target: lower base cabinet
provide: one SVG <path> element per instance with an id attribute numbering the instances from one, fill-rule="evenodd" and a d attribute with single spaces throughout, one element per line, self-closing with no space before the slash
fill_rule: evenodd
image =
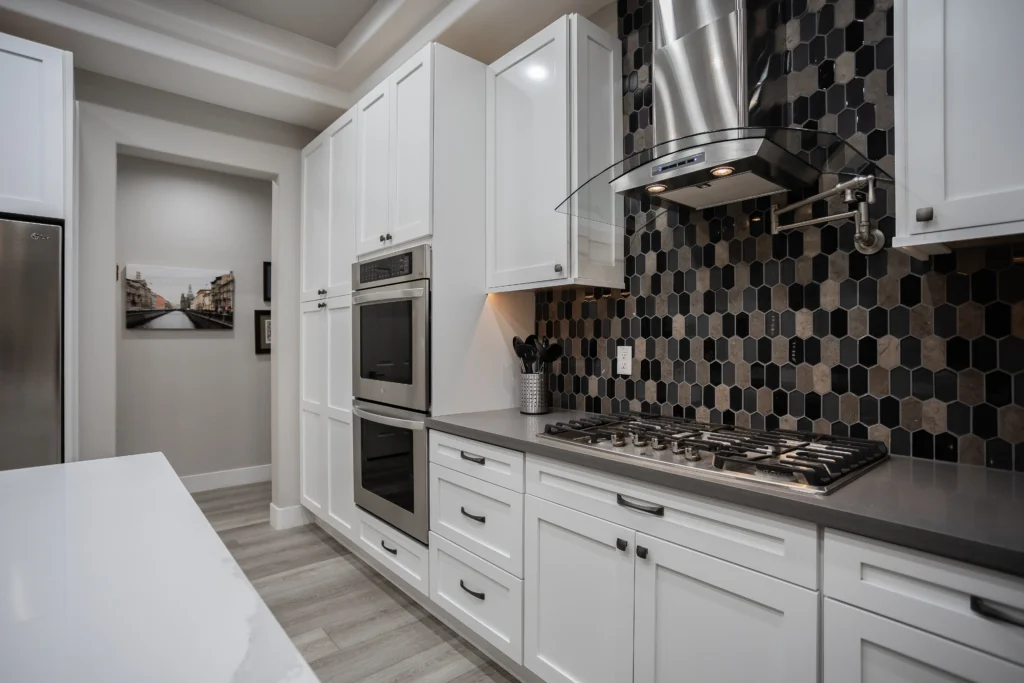
<path id="1" fill-rule="evenodd" d="M 428 548 L 364 511 L 357 509 L 356 514 L 359 526 L 357 540 L 361 546 L 397 576 L 425 595 L 429 595 L 429 565 Z"/>
<path id="2" fill-rule="evenodd" d="M 675 683 L 682 680 L 745 683 L 752 681 L 799 683 L 815 683 L 818 673 L 818 593 L 698 552 L 638 533 L 636 539 L 637 555 L 635 573 L 634 683 Z"/>
<path id="3" fill-rule="evenodd" d="M 824 683 L 949 683 L 967 681 L 974 683 L 1019 683 L 1024 680 L 1024 668 L 941 637 L 828 598 L 824 602 Z"/>
<path id="4" fill-rule="evenodd" d="M 633 530 L 527 495 L 525 499 L 524 630 L 524 665 L 548 683 L 620 683 L 632 680 L 633 664 L 634 571 Z"/>

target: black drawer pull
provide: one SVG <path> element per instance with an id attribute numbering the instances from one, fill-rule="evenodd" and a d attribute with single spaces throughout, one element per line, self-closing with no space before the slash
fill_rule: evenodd
<path id="1" fill-rule="evenodd" d="M 486 523 L 486 516 L 479 516 L 471 514 L 466 511 L 465 507 L 461 507 L 461 514 L 468 518 L 469 518 L 480 523 Z"/>
<path id="2" fill-rule="evenodd" d="M 664 506 L 657 505 L 646 503 L 642 501 L 638 503 L 630 501 L 620 494 L 617 494 L 617 503 L 618 505 L 656 516 L 663 517 L 665 510 Z"/>
<path id="3" fill-rule="evenodd" d="M 463 590 L 479 600 L 485 600 L 485 593 L 481 592 L 477 592 L 470 589 L 466 586 L 463 580 L 460 580 L 460 586 Z"/>
<path id="4" fill-rule="evenodd" d="M 627 550 L 628 546 L 628 542 L 622 538 L 616 540 L 616 546 L 619 551 L 623 551 Z"/>
<path id="5" fill-rule="evenodd" d="M 636 550 L 636 555 L 642 559 L 647 559 L 648 555 L 648 549 L 645 547 L 637 545 Z"/>
<path id="6" fill-rule="evenodd" d="M 485 465 L 485 459 L 484 457 L 468 455 L 464 452 L 460 452 L 460 457 L 465 460 L 481 465 Z"/>
<path id="7" fill-rule="evenodd" d="M 390 548 L 386 546 L 383 540 L 382 539 L 381 544 L 382 548 L 386 550 L 388 552 L 394 555 L 397 555 L 398 551 L 397 549 Z"/>
<path id="8" fill-rule="evenodd" d="M 984 599 L 976 596 L 971 596 L 970 601 L 970 607 L 973 612 L 985 617 L 1017 626 L 1024 627 L 1024 620 L 1005 611 L 987 604 Z"/>

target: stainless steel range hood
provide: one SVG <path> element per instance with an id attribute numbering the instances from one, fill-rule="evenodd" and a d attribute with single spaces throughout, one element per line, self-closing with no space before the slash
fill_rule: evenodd
<path id="1" fill-rule="evenodd" d="M 806 188 L 817 190 L 822 173 L 853 178 L 878 173 L 873 164 L 833 133 L 797 128 L 749 127 L 748 110 L 757 103 L 762 83 L 747 84 L 745 0 L 653 0 L 654 20 L 652 81 L 653 85 L 653 145 L 620 161 L 580 186 L 557 210 L 591 220 L 609 222 L 607 194 L 612 193 L 637 201 L 627 213 L 650 210 L 649 219 L 674 206 L 701 209 Z M 646 141 L 651 141 L 652 129 L 645 130 Z M 627 217 L 614 217 L 616 225 Z"/>

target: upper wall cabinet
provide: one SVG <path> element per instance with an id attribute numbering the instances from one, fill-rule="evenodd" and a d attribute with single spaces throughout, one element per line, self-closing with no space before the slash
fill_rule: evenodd
<path id="1" fill-rule="evenodd" d="M 0 212 L 61 219 L 66 218 L 65 195 L 66 166 L 70 159 L 71 54 L 63 51 L 0 33 L 0 88 L 4 104 L 0 111 Z"/>
<path id="2" fill-rule="evenodd" d="M 305 148 L 302 153 L 302 212 L 301 301 L 308 301 L 351 293 L 351 266 L 355 259 L 356 219 L 356 114 L 351 110 L 340 118 Z"/>
<path id="3" fill-rule="evenodd" d="M 587 216 L 607 215 L 607 221 L 571 217 L 579 212 L 556 209 L 574 189 L 621 159 L 622 141 L 620 42 L 577 14 L 561 18 L 489 66 L 487 80 L 487 282 L 489 291 L 542 288 L 555 285 L 584 284 L 622 288 L 623 280 L 623 238 L 614 218 L 623 211 L 621 200 L 609 193 L 604 207 L 588 207 Z"/>
<path id="4" fill-rule="evenodd" d="M 930 0 L 897 0 L 894 8 L 896 65 L 888 73 L 895 80 L 897 228 L 893 246 L 915 248 L 922 254 L 940 252 L 965 240 L 1024 234 L 1024 133 L 1019 118 L 1024 109 L 1024 89 L 1019 85 L 1024 46 L 1017 29 L 1024 21 L 1024 2 L 1005 0 L 983 3 L 934 2 Z"/>
<path id="5" fill-rule="evenodd" d="M 483 65 L 445 47 L 431 43 L 425 47 L 361 99 L 357 106 L 358 179 L 357 184 L 357 253 L 361 255 L 430 236 L 434 233 L 435 201 L 438 191 L 437 184 L 449 180 L 436 174 L 438 154 L 456 156 L 479 151 L 476 146 L 458 146 L 459 132 L 467 115 L 478 115 L 478 103 L 483 97 Z M 480 162 L 471 159 L 470 164 L 476 168 Z"/>

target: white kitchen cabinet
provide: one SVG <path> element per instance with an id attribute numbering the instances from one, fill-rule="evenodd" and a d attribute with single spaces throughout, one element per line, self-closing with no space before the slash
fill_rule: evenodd
<path id="1" fill-rule="evenodd" d="M 634 532 L 624 527 L 527 495 L 525 502 L 524 631 L 524 665 L 548 683 L 620 683 L 633 679 L 634 568 Z"/>
<path id="2" fill-rule="evenodd" d="M 489 66 L 487 76 L 487 282 L 490 292 L 573 284 L 621 287 L 623 280 L 623 230 L 614 224 L 621 219 L 622 203 L 609 192 L 605 195 L 586 194 L 585 219 L 569 215 L 582 212 L 575 205 L 570 212 L 555 210 L 574 189 L 621 159 L 621 54 L 619 42 L 579 15 L 564 16 Z"/>
<path id="3" fill-rule="evenodd" d="M 351 265 L 355 261 L 356 197 L 356 119 L 354 112 L 348 112 L 310 143 L 302 152 L 301 259 L 301 301 L 312 301 L 351 293 Z"/>
<path id="4" fill-rule="evenodd" d="M 0 212 L 61 219 L 70 217 L 70 210 L 65 204 L 71 154 L 72 80 L 71 53 L 0 33 L 0 90 L 5 105 L 0 108 Z"/>
<path id="5" fill-rule="evenodd" d="M 823 651 L 824 683 L 951 683 L 955 681 L 970 681 L 974 683 L 1020 683 L 1024 678 L 1024 668 L 943 638 L 830 599 L 824 599 L 824 646 Z"/>
<path id="6" fill-rule="evenodd" d="M 894 246 L 911 248 L 922 254 L 938 252 L 965 240 L 1024 234 L 1024 133 L 1020 126 L 1020 112 L 1024 110 L 1024 89 L 1018 87 L 1020 66 L 1024 61 L 1024 45 L 1016 29 L 1024 20 L 1024 4 L 1016 0 L 995 0 L 983 3 L 957 2 L 937 3 L 930 0 L 897 0 L 895 4 L 895 65 L 889 74 L 895 78 L 895 147 L 897 204 Z"/>
<path id="7" fill-rule="evenodd" d="M 322 301 L 311 301 L 301 304 L 300 315 L 300 496 L 303 505 L 323 518 L 327 492 L 327 457 L 324 438 L 326 405 L 325 356 L 327 352 L 326 339 L 326 303 Z"/>
<path id="8" fill-rule="evenodd" d="M 357 253 L 361 255 L 428 237 L 433 234 L 439 192 L 445 197 L 457 196 L 465 171 L 450 176 L 438 171 L 440 154 L 462 161 L 464 169 L 476 169 L 482 165 L 482 149 L 468 141 L 464 145 L 460 133 L 475 126 L 466 118 L 480 116 L 484 94 L 484 65 L 440 45 L 431 42 L 360 100 L 357 106 L 358 142 Z"/>
<path id="9" fill-rule="evenodd" d="M 745 683 L 758 680 L 814 683 L 818 676 L 818 593 L 638 532 L 636 536 L 636 579 L 633 683 L 676 683 L 684 671 L 686 680 Z M 742 655 L 735 656 L 742 643 Z"/>

